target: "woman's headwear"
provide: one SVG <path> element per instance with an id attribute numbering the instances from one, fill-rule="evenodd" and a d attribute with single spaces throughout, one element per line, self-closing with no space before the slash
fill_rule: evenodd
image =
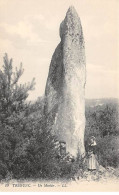
<path id="1" fill-rule="evenodd" d="M 91 144 L 91 140 L 92 140 L 94 145 L 96 145 L 96 138 L 94 136 L 90 136 L 92 137 L 89 137 L 89 141 L 88 144 L 90 145 Z"/>

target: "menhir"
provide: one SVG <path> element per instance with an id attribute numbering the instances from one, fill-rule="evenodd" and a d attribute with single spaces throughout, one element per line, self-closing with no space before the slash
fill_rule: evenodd
<path id="1" fill-rule="evenodd" d="M 45 92 L 45 96 L 46 100 L 44 111 L 47 116 L 48 124 L 46 125 L 52 124 L 52 132 L 57 138 L 60 141 L 66 142 L 66 147 L 67 151 L 75 157 L 79 154 L 81 156 L 85 154 L 84 142 L 85 120 L 85 81 L 86 83 L 85 54 L 84 41 L 81 23 L 77 13 L 74 7 L 70 7 L 67 12 L 64 20 L 60 26 L 60 33 L 61 41 L 55 50 L 54 54 L 53 54 L 49 70 Z"/>

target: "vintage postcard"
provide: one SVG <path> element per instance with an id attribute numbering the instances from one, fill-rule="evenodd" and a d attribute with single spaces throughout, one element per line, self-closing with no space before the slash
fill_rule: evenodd
<path id="1" fill-rule="evenodd" d="M 0 0 L 0 191 L 12 192 L 16 191 L 49 192 L 55 191 L 64 192 L 96 192 L 103 191 L 110 192 L 119 191 L 119 69 L 118 65 L 119 61 L 118 49 L 119 41 L 119 14 L 118 12 L 119 0 L 114 0 L 28 0 Z"/>

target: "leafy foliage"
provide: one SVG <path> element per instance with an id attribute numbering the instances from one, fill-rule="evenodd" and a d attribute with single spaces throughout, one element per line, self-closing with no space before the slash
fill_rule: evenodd
<path id="1" fill-rule="evenodd" d="M 91 104 L 87 104 L 86 111 L 86 125 L 85 140 L 85 144 L 88 138 L 88 137 L 92 136 L 92 135 L 96 137 L 97 143 L 97 154 L 99 163 L 105 167 L 109 166 L 118 167 L 119 161 L 119 143 L 118 145 L 119 137 L 119 105 L 117 100 L 112 100 L 105 102 L 107 100 L 103 100 L 103 104 L 94 106 L 91 106 Z"/>
<path id="2" fill-rule="evenodd" d="M 28 114 L 29 105 L 24 101 L 27 99 L 29 91 L 34 89 L 34 84 L 35 86 L 34 78 L 31 83 L 20 85 L 22 84 L 18 84 L 19 80 L 23 73 L 22 65 L 18 70 L 17 67 L 15 73 L 13 70 L 12 59 L 9 60 L 7 55 L 6 53 L 3 59 L 4 61 L 3 69 L 0 72 L 0 145 L 1 167 L 5 167 L 2 170 L 4 170 L 3 174 L 1 170 L 0 174 L 2 175 L 0 176 L 4 178 L 5 174 L 7 174 L 12 171 L 12 165 L 14 161 L 14 156 L 16 155 L 16 151 L 20 144 L 22 145 L 26 136 L 25 133 L 25 127 L 28 122 L 27 117 L 28 119 Z"/>

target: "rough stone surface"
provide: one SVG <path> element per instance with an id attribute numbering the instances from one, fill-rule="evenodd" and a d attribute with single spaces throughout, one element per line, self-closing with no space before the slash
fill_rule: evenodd
<path id="1" fill-rule="evenodd" d="M 60 26 L 60 33 L 61 41 L 57 47 L 52 57 L 46 87 L 45 94 L 46 98 L 45 111 L 46 115 L 47 113 L 48 119 L 53 124 L 52 129 L 52 133 L 55 134 L 60 141 L 65 141 L 66 143 L 67 152 L 69 152 L 76 157 L 78 152 L 82 155 L 85 153 L 84 144 L 85 117 L 85 80 L 86 82 L 85 73 L 85 52 L 83 35 L 81 23 L 77 13 L 74 7 L 70 7 L 67 12 L 64 20 Z"/>

